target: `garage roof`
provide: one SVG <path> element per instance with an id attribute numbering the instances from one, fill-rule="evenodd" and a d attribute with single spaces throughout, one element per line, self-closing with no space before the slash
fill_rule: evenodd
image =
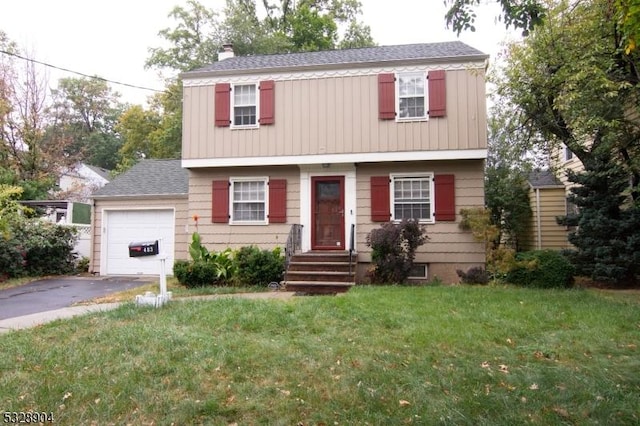
<path id="1" fill-rule="evenodd" d="M 139 162 L 126 172 L 118 176 L 94 193 L 92 198 L 110 198 L 114 197 L 166 195 L 186 195 L 188 192 L 188 170 L 181 168 L 181 160 L 177 159 L 166 160 L 156 159 L 146 159 Z"/>

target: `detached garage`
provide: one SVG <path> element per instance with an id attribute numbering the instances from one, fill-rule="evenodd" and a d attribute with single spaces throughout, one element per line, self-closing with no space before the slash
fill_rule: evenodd
<path id="1" fill-rule="evenodd" d="M 160 240 L 160 251 L 167 254 L 167 273 L 171 275 L 175 256 L 186 256 L 187 246 L 188 172 L 181 168 L 180 160 L 143 160 L 125 173 L 117 177 L 94 194 L 93 199 L 93 238 L 90 271 L 102 275 L 158 275 L 158 262 L 152 259 L 129 258 L 128 245 L 133 242 Z"/>

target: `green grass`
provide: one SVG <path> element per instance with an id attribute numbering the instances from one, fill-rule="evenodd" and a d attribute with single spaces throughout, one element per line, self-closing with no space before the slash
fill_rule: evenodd
<path id="1" fill-rule="evenodd" d="M 114 311 L 47 324 L 38 328 L 0 335 L 0 409 L 10 411 L 52 411 L 57 424 L 224 424 L 444 424 L 494 425 L 533 424 L 638 424 L 640 420 L 640 299 L 636 292 L 630 295 L 581 290 L 563 291 L 458 286 L 454 287 L 356 287 L 342 297 L 299 297 L 287 301 L 230 299 L 172 303 L 160 309 L 137 308 L 130 303 Z"/>
<path id="2" fill-rule="evenodd" d="M 172 297 L 176 299 L 186 297 L 210 295 L 256 292 L 263 292 L 269 290 L 262 286 L 245 286 L 241 287 L 231 286 L 208 286 L 189 288 L 182 285 L 173 277 L 167 277 L 167 291 L 172 292 Z M 135 296 L 149 291 L 156 294 L 160 293 L 159 282 L 156 280 L 134 288 L 110 294 L 78 303 L 82 304 L 108 303 L 117 302 L 123 302 L 135 300 Z"/>

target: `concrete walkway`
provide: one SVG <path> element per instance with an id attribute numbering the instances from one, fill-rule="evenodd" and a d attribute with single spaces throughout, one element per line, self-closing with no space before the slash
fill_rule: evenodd
<path id="1" fill-rule="evenodd" d="M 111 310 L 116 308 L 127 302 L 120 303 L 108 303 L 88 305 L 72 306 L 23 316 L 0 320 L 0 334 L 15 330 L 33 327 L 39 325 L 59 319 L 69 318 L 90 313 Z M 289 299 L 296 293 L 292 292 L 278 292 L 248 293 L 244 293 L 213 295 L 186 297 L 173 299 L 169 303 L 198 300 L 213 300 L 225 298 L 269 299 Z"/>

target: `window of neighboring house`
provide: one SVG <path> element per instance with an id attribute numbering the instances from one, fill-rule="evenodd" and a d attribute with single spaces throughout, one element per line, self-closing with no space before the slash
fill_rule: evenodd
<path id="1" fill-rule="evenodd" d="M 253 127 L 257 126 L 258 105 L 257 84 L 247 84 L 245 85 L 234 85 L 233 90 L 232 103 L 233 118 L 232 127 Z"/>
<path id="2" fill-rule="evenodd" d="M 574 156 L 573 152 L 567 147 L 568 146 L 563 145 L 564 160 L 565 162 L 571 160 Z"/>
<path id="3" fill-rule="evenodd" d="M 426 73 L 401 73 L 397 75 L 397 102 L 398 120 L 405 120 L 426 119 L 427 115 L 426 100 Z"/>
<path id="4" fill-rule="evenodd" d="M 574 216 L 578 214 L 579 214 L 579 207 L 575 204 L 568 199 L 570 198 L 566 198 L 565 201 L 565 212 L 566 216 Z M 574 225 L 567 225 L 565 230 L 572 231 L 574 230 L 578 227 Z"/>
<path id="5" fill-rule="evenodd" d="M 432 174 L 419 174 L 417 175 L 391 175 L 391 182 L 392 187 L 391 196 L 392 220 L 397 221 L 405 219 L 411 219 L 430 223 L 434 221 L 434 206 L 433 197 L 434 191 Z"/>
<path id="6" fill-rule="evenodd" d="M 231 223 L 254 223 L 267 224 L 267 219 L 266 213 L 267 209 L 267 178 L 254 178 L 250 179 L 231 179 L 231 218 Z"/>

